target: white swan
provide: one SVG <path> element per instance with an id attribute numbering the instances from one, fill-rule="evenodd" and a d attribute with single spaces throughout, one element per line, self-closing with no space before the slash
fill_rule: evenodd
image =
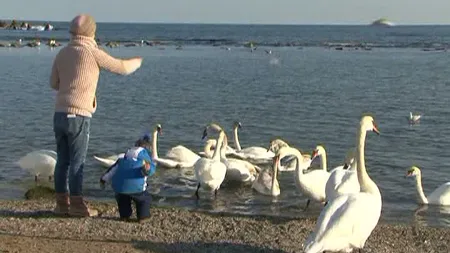
<path id="1" fill-rule="evenodd" d="M 286 156 L 293 155 L 297 161 L 295 175 L 295 181 L 296 185 L 301 192 L 308 198 L 307 203 L 305 209 L 309 206 L 310 200 L 313 200 L 321 203 L 325 203 L 325 185 L 328 179 L 329 175 L 327 171 L 321 169 L 315 170 L 311 170 L 306 173 L 306 169 L 299 161 L 303 160 L 303 156 L 298 149 L 291 147 L 281 147 L 276 155 L 281 159 Z"/>
<path id="2" fill-rule="evenodd" d="M 209 123 L 204 129 L 202 139 L 206 138 L 207 135 L 209 130 L 214 130 L 218 132 L 223 131 L 224 131 L 222 127 L 215 123 Z M 243 159 L 243 157 L 238 154 L 236 154 L 236 150 L 231 147 L 227 145 L 225 152 L 226 155 L 232 155 L 241 159 Z M 197 153 L 203 157 L 207 157 L 207 155 L 204 150 Z"/>
<path id="3" fill-rule="evenodd" d="M 250 160 L 254 163 L 258 164 L 263 163 L 267 163 L 272 161 L 272 158 L 276 155 L 271 151 L 266 149 L 266 148 L 254 146 L 242 149 L 240 143 L 239 144 L 238 129 L 242 128 L 242 124 L 240 122 L 236 122 L 234 126 L 233 132 L 235 148 L 236 148 L 236 154 L 239 158 L 243 159 Z"/>
<path id="4" fill-rule="evenodd" d="M 418 115 L 413 115 L 412 111 L 411 113 L 410 111 L 410 115 L 408 119 L 410 124 L 414 124 L 419 123 L 420 119 L 421 119 L 421 115 L 417 114 Z"/>
<path id="5" fill-rule="evenodd" d="M 157 124 L 153 132 L 152 137 L 152 159 L 159 165 L 166 168 L 186 168 L 193 167 L 196 161 L 193 164 L 192 161 L 184 162 L 180 162 L 172 159 L 166 158 L 162 158 L 158 156 L 158 152 L 157 145 L 158 133 L 162 132 L 162 128 L 161 124 Z"/>
<path id="6" fill-rule="evenodd" d="M 200 157 L 200 156 L 189 149 L 182 145 L 177 145 L 177 146 L 170 148 L 166 153 L 165 157 L 172 160 L 177 161 L 188 167 L 192 167 L 195 163 Z M 159 134 L 162 134 L 162 129 L 160 129 Z"/>
<path id="7" fill-rule="evenodd" d="M 421 175 L 421 171 L 417 166 L 412 166 L 407 172 L 407 177 L 415 177 L 417 194 L 418 198 L 418 204 L 424 204 L 433 205 L 450 206 L 450 182 L 447 182 L 441 185 L 430 194 L 429 193 L 428 197 L 424 195 L 422 184 Z"/>
<path id="8" fill-rule="evenodd" d="M 187 167 L 192 167 L 199 158 L 200 160 L 200 156 L 189 149 L 182 145 L 178 145 L 174 147 L 173 147 L 167 151 L 165 157 L 185 164 L 187 165 L 191 164 L 191 165 Z"/>
<path id="9" fill-rule="evenodd" d="M 282 172 L 287 171 L 295 171 L 297 162 L 297 159 L 292 159 L 296 157 L 291 156 L 281 159 L 278 167 L 278 171 Z M 276 138 L 278 139 L 273 139 L 270 141 L 268 150 L 269 150 L 276 154 L 279 150 L 280 148 L 285 147 L 289 147 L 290 145 L 281 139 Z M 311 156 L 310 154 L 302 154 L 303 158 L 301 161 L 300 169 L 306 169 L 310 166 L 312 161 Z"/>
<path id="10" fill-rule="evenodd" d="M 350 148 L 346 156 L 344 161 L 344 165 L 337 167 L 330 172 L 330 176 L 327 182 L 325 187 L 326 199 L 328 201 L 337 197 L 341 195 L 360 192 L 360 188 L 357 176 L 356 169 L 356 148 Z"/>
<path id="11" fill-rule="evenodd" d="M 198 193 L 200 188 L 208 190 L 214 190 L 215 196 L 216 196 L 219 189 L 223 181 L 224 181 L 227 170 L 226 165 L 220 161 L 220 153 L 222 146 L 223 141 L 225 137 L 225 133 L 222 131 L 220 131 L 219 136 L 217 140 L 217 145 L 212 158 L 208 158 L 204 157 L 200 158 L 194 165 L 194 171 L 195 177 L 198 183 L 195 194 L 198 200 L 200 195 Z"/>
<path id="12" fill-rule="evenodd" d="M 125 154 L 126 153 L 118 153 L 120 154 L 113 155 L 106 157 L 103 158 L 98 156 L 93 156 L 95 160 L 96 160 L 104 167 L 108 168 L 112 166 L 119 158 L 123 158 Z"/>
<path id="13" fill-rule="evenodd" d="M 351 194 L 342 195 L 330 201 L 322 211 L 318 219 L 314 232 L 311 233 L 305 243 L 303 248 L 306 253 L 315 253 L 327 251 L 331 251 L 335 252 L 339 251 L 350 252 L 354 249 L 362 249 L 366 241 L 379 221 L 382 205 L 382 201 L 380 192 L 377 186 L 371 179 L 367 173 L 365 166 L 365 159 L 364 154 L 365 140 L 367 131 L 373 131 L 379 133 L 372 116 L 363 116 L 360 122 L 360 126 L 357 133 L 357 170 L 358 178 L 361 188 L 360 192 Z"/>
<path id="14" fill-rule="evenodd" d="M 275 157 L 274 156 L 272 170 L 268 168 L 264 169 L 260 172 L 255 180 L 252 185 L 253 190 L 254 189 L 261 194 L 275 197 L 280 195 L 280 188 L 279 183 L 277 179 L 278 173 L 279 160 Z"/>
<path id="15" fill-rule="evenodd" d="M 22 169 L 30 171 L 35 177 L 35 181 L 37 182 L 39 176 L 44 176 L 51 180 L 53 176 L 56 163 L 57 159 L 57 154 L 55 151 L 42 149 L 42 150 L 33 151 L 20 158 L 17 163 Z"/>
<path id="16" fill-rule="evenodd" d="M 225 136 L 223 144 L 224 146 L 221 150 L 221 162 L 227 166 L 227 172 L 225 178 L 226 181 L 243 182 L 252 182 L 256 179 L 257 172 L 262 171 L 259 167 L 254 165 L 247 161 L 233 158 L 227 158 L 225 154 L 227 143 L 227 137 Z M 216 139 L 209 139 L 206 143 L 204 150 L 206 157 L 211 158 L 213 157 L 212 147 L 216 146 Z"/>

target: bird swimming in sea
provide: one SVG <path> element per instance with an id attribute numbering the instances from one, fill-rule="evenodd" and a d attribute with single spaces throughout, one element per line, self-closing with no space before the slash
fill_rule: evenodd
<path id="1" fill-rule="evenodd" d="M 412 125 L 420 122 L 421 116 L 423 115 L 418 114 L 414 115 L 411 111 L 410 114 L 410 116 L 408 118 L 409 123 Z"/>

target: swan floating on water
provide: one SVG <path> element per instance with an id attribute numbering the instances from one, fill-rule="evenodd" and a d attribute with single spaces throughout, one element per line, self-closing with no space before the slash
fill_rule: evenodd
<path id="1" fill-rule="evenodd" d="M 239 140 L 238 133 L 238 129 L 242 128 L 242 124 L 240 122 L 236 122 L 233 131 L 234 141 L 236 152 L 235 154 L 229 154 L 231 155 L 235 155 L 239 158 L 252 161 L 252 163 L 258 164 L 265 163 L 270 163 L 275 155 L 272 151 L 266 149 L 268 148 L 259 147 L 255 146 L 249 147 L 242 149 Z"/>
<path id="2" fill-rule="evenodd" d="M 20 158 L 17 163 L 22 169 L 27 170 L 32 173 L 35 177 L 35 181 L 37 182 L 39 176 L 46 176 L 51 181 L 53 176 L 56 163 L 57 159 L 57 154 L 55 151 L 42 149 L 43 150 L 39 150 L 33 151 Z"/>
<path id="3" fill-rule="evenodd" d="M 99 162 L 101 166 L 108 168 L 112 166 L 119 158 L 123 158 L 125 154 L 126 153 L 121 153 L 113 155 L 106 157 L 101 157 L 94 155 L 93 158 Z"/>
<path id="4" fill-rule="evenodd" d="M 187 148 L 177 146 L 175 150 L 169 150 L 169 154 L 181 161 L 178 161 L 173 158 L 166 157 L 162 158 L 158 156 L 158 152 L 157 145 L 158 134 L 162 134 L 162 128 L 161 124 L 157 124 L 153 132 L 152 138 L 152 159 L 159 165 L 166 168 L 186 168 L 193 167 L 196 162 L 200 157 L 195 154 L 193 154 L 199 158 L 196 160 L 194 156 L 195 161 L 189 160 L 189 156 L 187 160 L 182 155 L 182 152 L 186 152 Z"/>
<path id="5" fill-rule="evenodd" d="M 272 169 L 266 168 L 259 172 L 259 173 L 252 185 L 252 188 L 258 192 L 264 195 L 275 197 L 280 195 L 280 188 L 279 183 L 277 179 L 278 173 L 279 160 L 277 156 L 275 156 L 273 160 Z"/>
<path id="6" fill-rule="evenodd" d="M 407 172 L 407 177 L 415 177 L 417 194 L 418 198 L 418 203 L 421 204 L 437 205 L 444 206 L 450 206 L 450 182 L 445 183 L 441 185 L 431 193 L 427 196 L 424 195 L 422 184 L 421 170 L 417 166 L 412 166 Z"/>
<path id="7" fill-rule="evenodd" d="M 226 136 L 222 145 L 226 146 L 221 149 L 221 160 L 227 167 L 227 171 L 225 181 L 241 182 L 243 183 L 250 182 L 254 181 L 259 171 L 262 171 L 262 169 L 255 165 L 254 165 L 247 161 L 234 158 L 227 158 L 224 151 L 225 151 L 227 144 L 227 140 L 226 142 L 227 137 Z M 206 143 L 205 148 L 204 148 L 208 158 L 212 158 L 213 154 L 213 150 L 215 150 L 216 143 L 216 139 L 209 139 Z"/>
<path id="8" fill-rule="evenodd" d="M 365 140 L 367 131 L 373 131 L 379 135 L 379 132 L 372 116 L 364 116 L 360 122 L 360 126 L 357 133 L 357 170 L 358 180 L 361 187 L 360 192 L 356 193 L 342 195 L 328 202 L 328 203 L 321 212 L 316 224 L 314 231 L 309 235 L 303 246 L 304 253 L 317 253 L 327 251 L 337 252 L 339 251 L 350 252 L 354 249 L 362 249 L 366 241 L 378 223 L 381 214 L 382 204 L 382 200 L 380 192 L 377 186 L 367 173 L 365 165 L 365 158 L 364 154 Z"/>
<path id="9" fill-rule="evenodd" d="M 411 111 L 410 114 L 408 118 L 409 123 L 412 125 L 420 122 L 421 116 L 423 116 L 418 114 L 414 115 Z"/>

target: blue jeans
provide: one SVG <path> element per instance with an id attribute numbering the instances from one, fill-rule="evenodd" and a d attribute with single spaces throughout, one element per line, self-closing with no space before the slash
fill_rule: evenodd
<path id="1" fill-rule="evenodd" d="M 141 219 L 150 217 L 151 195 L 147 191 L 143 191 L 145 192 L 131 194 L 117 193 L 115 195 L 118 206 L 120 218 L 130 218 L 132 214 L 131 200 L 135 203 L 137 215 L 137 219 Z"/>
<path id="2" fill-rule="evenodd" d="M 69 191 L 71 196 L 82 196 L 83 170 L 88 147 L 90 127 L 90 118 L 82 116 L 59 112 L 55 112 L 53 122 L 53 127 L 55 135 L 57 150 L 57 160 L 54 173 L 54 177 L 55 191 L 58 193 L 67 193 L 67 180 L 69 175 Z"/>

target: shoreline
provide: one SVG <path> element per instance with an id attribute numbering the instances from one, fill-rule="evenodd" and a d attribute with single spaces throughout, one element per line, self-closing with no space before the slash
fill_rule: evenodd
<path id="1" fill-rule="evenodd" d="M 186 210 L 179 208 L 152 207 L 151 211 L 152 217 L 142 225 L 136 222 L 124 222 L 119 220 L 115 202 L 111 201 L 89 201 L 90 206 L 99 209 L 101 216 L 93 218 L 54 217 L 51 212 L 54 206 L 52 200 L 0 200 L 0 252 L 55 252 L 56 247 L 61 252 L 204 252 L 302 252 L 301 246 L 315 225 L 316 218 L 291 218 L 267 216 L 247 216 Z M 450 252 L 450 229 L 446 228 L 428 227 L 380 222 L 367 241 L 363 252 Z"/>

